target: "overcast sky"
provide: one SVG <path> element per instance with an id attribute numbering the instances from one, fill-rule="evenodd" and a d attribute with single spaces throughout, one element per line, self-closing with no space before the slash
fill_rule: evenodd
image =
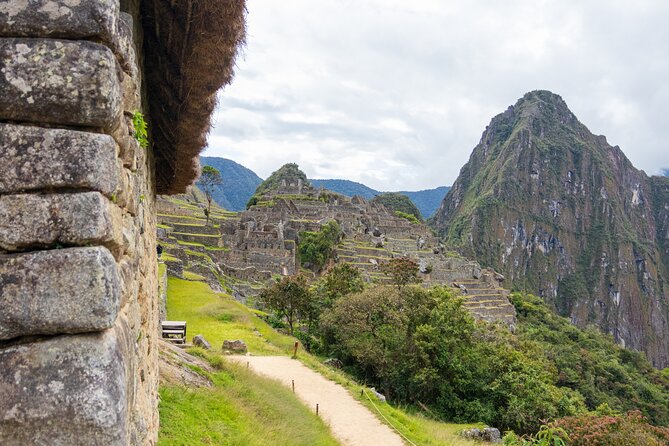
<path id="1" fill-rule="evenodd" d="M 669 1 L 665 0 L 511 0 L 501 1 L 465 0 L 248 0 L 248 45 L 239 61 L 234 82 L 223 91 L 206 155 L 232 159 L 250 168 L 264 178 L 286 162 L 297 162 L 310 178 L 341 178 L 359 181 L 379 190 L 414 190 L 452 184 L 491 119 L 528 91 L 545 88 L 561 95 L 579 119 L 594 133 L 606 135 L 611 145 L 619 145 L 636 166 L 651 174 L 669 166 Z"/>

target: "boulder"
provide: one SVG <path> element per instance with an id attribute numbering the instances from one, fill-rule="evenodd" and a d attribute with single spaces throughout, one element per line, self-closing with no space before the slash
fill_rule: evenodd
<path id="1" fill-rule="evenodd" d="M 330 358 L 324 361 L 325 366 L 326 365 L 337 369 L 342 369 L 343 365 L 342 362 L 338 359 L 334 358 Z"/>
<path id="2" fill-rule="evenodd" d="M 373 232 L 372 230 L 372 235 L 376 237 L 380 237 L 382 234 L 381 230 L 377 227 L 374 227 Z"/>
<path id="3" fill-rule="evenodd" d="M 377 391 L 376 390 L 374 387 L 370 388 L 370 389 L 377 399 L 383 402 L 386 402 L 386 397 L 382 394 Z"/>
<path id="4" fill-rule="evenodd" d="M 234 353 L 246 353 L 248 349 L 244 341 L 240 340 L 224 340 L 223 345 L 223 350 Z"/>
<path id="5" fill-rule="evenodd" d="M 495 444 L 501 444 L 501 435 L 499 429 L 490 427 L 486 427 L 482 429 L 477 428 L 467 429 L 462 431 L 461 435 L 465 438 L 474 440 L 487 442 Z"/>
<path id="6" fill-rule="evenodd" d="M 200 347 L 206 350 L 210 350 L 211 348 L 211 344 L 205 339 L 203 335 L 199 334 L 195 336 L 194 335 L 192 342 L 194 346 Z"/>

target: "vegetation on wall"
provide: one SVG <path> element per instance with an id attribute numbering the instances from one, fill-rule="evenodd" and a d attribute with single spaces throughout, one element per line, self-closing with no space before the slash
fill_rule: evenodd
<path id="1" fill-rule="evenodd" d="M 393 258 L 381 265 L 381 269 L 390 279 L 393 284 L 399 289 L 411 283 L 415 283 L 419 282 L 418 274 L 419 272 L 419 265 L 411 259 L 402 257 L 400 258 Z"/>
<path id="2" fill-rule="evenodd" d="M 144 118 L 143 114 L 139 111 L 135 111 L 132 115 L 132 122 L 134 130 L 133 136 L 138 142 L 142 148 L 147 148 L 149 144 L 148 137 L 148 127 Z"/>

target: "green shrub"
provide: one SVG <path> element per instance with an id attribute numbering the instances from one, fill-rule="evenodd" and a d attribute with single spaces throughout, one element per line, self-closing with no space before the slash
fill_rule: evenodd
<path id="1" fill-rule="evenodd" d="M 666 446 L 669 442 L 669 428 L 656 427 L 649 424 L 647 419 L 638 411 L 631 411 L 625 414 L 616 416 L 589 414 L 562 418 L 551 423 L 550 426 L 555 429 L 561 429 L 568 434 L 571 446 Z"/>
<path id="2" fill-rule="evenodd" d="M 403 218 L 409 221 L 414 224 L 418 224 L 421 222 L 420 221 L 415 215 L 402 212 L 403 211 L 395 211 L 395 215 L 401 218 Z"/>

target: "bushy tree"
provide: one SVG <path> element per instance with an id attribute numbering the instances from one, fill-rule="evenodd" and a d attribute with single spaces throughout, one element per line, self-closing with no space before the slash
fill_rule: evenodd
<path id="1" fill-rule="evenodd" d="M 356 267 L 348 263 L 338 263 L 329 268 L 318 281 L 314 287 L 318 296 L 318 299 L 323 308 L 330 308 L 335 301 L 344 296 L 354 293 L 362 291 L 364 284 L 360 270 Z"/>
<path id="2" fill-rule="evenodd" d="M 291 335 L 294 334 L 294 330 L 296 323 L 300 320 L 309 321 L 313 319 L 313 300 L 305 277 L 301 275 L 295 276 L 286 276 L 275 282 L 270 286 L 262 290 L 259 296 L 259 299 L 264 308 L 275 312 L 288 323 Z"/>
<path id="3" fill-rule="evenodd" d="M 523 433 L 534 432 L 541 426 L 541 420 L 584 412 L 583 398 L 572 389 L 555 387 L 556 371 L 532 344 L 522 344 L 506 329 L 490 324 L 477 325 L 462 304 L 462 300 L 447 289 L 438 287 L 427 290 L 418 286 L 407 285 L 400 288 L 391 286 L 377 286 L 340 298 L 321 318 L 325 346 L 367 380 L 375 383 L 394 399 L 405 402 L 427 404 L 446 419 L 465 422 L 481 421 Z"/>
<path id="4" fill-rule="evenodd" d="M 212 195 L 215 187 L 221 185 L 223 181 L 219 170 L 211 166 L 203 166 L 201 174 L 198 183 L 205 194 L 208 204 L 205 214 L 207 219 L 207 225 L 211 211 L 212 199 Z"/>
<path id="5" fill-rule="evenodd" d="M 393 284 L 399 289 L 411 283 L 419 282 L 418 274 L 419 272 L 419 267 L 418 263 L 408 258 L 403 257 L 401 258 L 394 258 L 382 264 L 381 268 L 384 273 L 389 276 Z"/>
<path id="6" fill-rule="evenodd" d="M 342 232 L 340 227 L 336 221 L 332 220 L 321 227 L 320 231 L 316 232 L 311 232 L 307 231 L 300 233 L 298 245 L 301 263 L 304 265 L 308 263 L 317 271 L 320 271 L 332 255 L 334 248 L 341 238 Z"/>

